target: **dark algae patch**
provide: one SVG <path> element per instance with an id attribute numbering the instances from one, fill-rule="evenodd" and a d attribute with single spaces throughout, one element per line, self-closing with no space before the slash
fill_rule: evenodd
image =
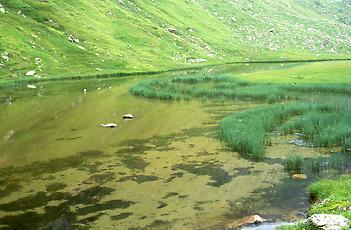
<path id="1" fill-rule="evenodd" d="M 49 224 L 50 219 L 52 221 L 64 215 L 73 227 L 77 222 L 77 217 L 86 215 L 99 213 L 100 211 L 120 209 L 124 209 L 129 207 L 135 203 L 135 202 L 123 200 L 112 200 L 99 203 L 103 198 L 115 191 L 115 189 L 102 186 L 96 186 L 81 191 L 75 194 L 59 192 L 48 193 L 46 192 L 39 192 L 34 195 L 30 195 L 9 203 L 4 204 L 0 204 L 0 209 L 9 212 L 21 211 L 23 213 L 16 215 L 10 215 L 0 218 L 0 223 L 9 226 L 3 229 L 13 229 L 17 227 L 19 229 L 31 229 Z M 38 213 L 31 211 L 32 209 L 44 207 L 44 213 Z M 83 219 L 84 224 L 93 221 L 94 217 L 93 217 Z M 57 206 L 49 206 L 50 201 L 58 201 Z M 77 207 L 75 211 L 72 210 L 73 207 Z"/>
<path id="2" fill-rule="evenodd" d="M 5 188 L 4 189 L 0 189 L 0 198 L 5 197 L 11 195 L 11 193 L 15 192 L 21 189 L 22 187 L 22 186 L 14 182 L 7 184 Z"/>
<path id="3" fill-rule="evenodd" d="M 63 183 L 51 183 L 53 184 L 49 184 L 46 186 L 46 190 L 49 192 L 55 192 L 59 190 L 61 190 L 67 187 L 67 185 Z"/>
<path id="4" fill-rule="evenodd" d="M 174 170 L 178 169 L 197 175 L 205 175 L 210 177 L 211 182 L 208 182 L 207 185 L 211 186 L 218 187 L 231 181 L 232 177 L 224 169 L 214 163 L 204 163 L 200 164 L 194 163 L 191 163 L 187 164 L 181 164 L 174 166 Z"/>
<path id="5" fill-rule="evenodd" d="M 125 212 L 127 213 L 122 213 L 118 215 L 111 216 L 111 220 L 113 221 L 117 221 L 121 220 L 126 219 L 130 216 L 134 214 L 131 212 Z"/>
<path id="6" fill-rule="evenodd" d="M 131 180 L 138 183 L 139 184 L 147 182 L 155 181 L 159 179 L 157 176 L 147 175 L 135 175 L 131 176 L 127 176 L 123 177 L 116 181 L 118 182 L 122 182 Z"/>
<path id="7" fill-rule="evenodd" d="M 91 151 L 87 151 L 81 152 L 71 156 L 64 158 L 53 159 L 48 161 L 42 162 L 35 162 L 31 164 L 23 166 L 12 166 L 0 169 L 0 177 L 8 177 L 14 175 L 24 174 L 26 177 L 30 176 L 35 177 L 39 176 L 43 174 L 54 173 L 68 169 L 82 167 L 82 169 L 89 169 L 84 166 L 84 163 L 89 159 L 100 157 L 106 157 L 107 155 L 106 153 L 99 151 L 93 150 Z"/>

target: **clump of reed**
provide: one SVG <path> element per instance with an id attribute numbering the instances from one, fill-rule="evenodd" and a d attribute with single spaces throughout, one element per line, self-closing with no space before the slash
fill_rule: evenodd
<path id="1" fill-rule="evenodd" d="M 285 165 L 285 170 L 292 174 L 298 173 L 302 173 L 303 167 L 303 158 L 300 156 L 295 154 L 292 154 L 288 155 Z"/>
<path id="2" fill-rule="evenodd" d="M 331 110 L 320 111 L 316 110 L 309 111 L 301 116 L 297 116 L 282 126 L 282 130 L 286 133 L 300 132 L 304 134 L 304 139 L 314 143 L 316 146 L 327 147 L 338 146 L 342 146 L 344 150 L 350 149 L 351 131 L 351 111 L 347 109 L 335 108 Z"/>
<path id="3" fill-rule="evenodd" d="M 331 109 L 330 106 L 322 104 L 302 103 L 290 103 L 286 104 L 278 104 L 261 107 L 243 111 L 234 114 L 227 117 L 220 123 L 219 130 L 220 138 L 227 143 L 231 150 L 236 151 L 249 158 L 258 159 L 262 158 L 265 153 L 266 144 L 269 143 L 270 133 L 278 126 L 290 117 L 300 115 L 308 111 L 322 111 Z"/>

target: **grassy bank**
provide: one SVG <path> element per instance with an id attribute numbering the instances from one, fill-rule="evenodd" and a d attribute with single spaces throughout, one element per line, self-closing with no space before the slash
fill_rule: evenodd
<path id="1" fill-rule="evenodd" d="M 334 214 L 341 215 L 351 220 L 351 214 L 350 210 L 351 204 L 351 192 L 350 194 L 351 186 L 351 176 L 345 176 L 338 179 L 332 180 L 323 180 L 319 182 L 313 184 L 308 188 L 311 198 L 314 202 L 308 211 L 308 216 L 321 213 L 326 214 Z M 280 230 L 313 230 L 317 229 L 317 228 L 308 223 L 300 223 L 290 226 L 285 226 L 278 229 Z"/>
<path id="2" fill-rule="evenodd" d="M 350 210 L 351 204 L 351 192 L 350 194 L 351 186 L 351 176 L 345 176 L 335 180 L 325 180 L 318 182 L 314 184 L 309 187 L 309 191 L 311 195 L 311 198 L 315 201 L 309 210 L 309 216 L 316 213 L 320 213 L 335 214 L 342 215 L 351 220 L 351 214 Z"/>

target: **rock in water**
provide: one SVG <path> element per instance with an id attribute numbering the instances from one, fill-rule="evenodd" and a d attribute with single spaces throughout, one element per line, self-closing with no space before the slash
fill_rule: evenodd
<path id="1" fill-rule="evenodd" d="M 304 174 L 294 174 L 294 176 L 293 174 L 291 178 L 294 180 L 306 180 L 307 178 L 308 177 Z"/>
<path id="2" fill-rule="evenodd" d="M 28 71 L 26 74 L 26 76 L 34 76 L 36 72 L 35 70 L 30 70 L 32 71 Z"/>
<path id="3" fill-rule="evenodd" d="M 130 114 L 125 114 L 124 116 L 123 114 L 123 119 L 133 119 L 134 117 L 134 115 Z"/>
<path id="4" fill-rule="evenodd" d="M 313 214 L 308 220 L 315 226 L 321 229 L 328 230 L 340 230 L 348 226 L 349 220 L 346 218 L 340 215 L 326 214 Z"/>
<path id="5" fill-rule="evenodd" d="M 251 215 L 253 216 L 248 216 L 236 221 L 232 222 L 232 223 L 227 225 L 227 228 L 231 229 L 235 228 L 234 229 L 247 225 L 252 224 L 259 224 L 267 221 L 267 220 L 258 215 Z"/>
<path id="6" fill-rule="evenodd" d="M 115 123 L 108 123 L 106 124 L 100 124 L 101 127 L 108 128 L 115 128 L 119 126 Z"/>

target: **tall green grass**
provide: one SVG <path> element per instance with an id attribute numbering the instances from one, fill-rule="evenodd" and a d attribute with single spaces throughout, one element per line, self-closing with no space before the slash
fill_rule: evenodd
<path id="1" fill-rule="evenodd" d="M 303 158 L 301 156 L 294 154 L 290 154 L 288 157 L 285 165 L 285 169 L 292 174 L 297 173 L 302 173 L 303 169 Z"/>
<path id="2" fill-rule="evenodd" d="M 332 111 L 334 107 L 323 104 L 300 103 L 290 103 L 286 104 L 275 104 L 243 111 L 234 114 L 227 117 L 220 123 L 219 130 L 220 138 L 227 143 L 231 150 L 237 151 L 246 157 L 257 159 L 264 157 L 266 145 L 270 140 L 270 134 L 275 128 L 279 126 L 290 117 L 301 115 L 309 111 L 323 112 L 328 111 Z"/>
<path id="3" fill-rule="evenodd" d="M 351 93 L 351 84 L 330 84 L 326 85 L 322 84 L 276 84 L 268 83 L 250 82 L 231 77 L 227 75 L 223 75 L 221 76 L 195 76 L 179 77 L 163 79 L 156 79 L 141 81 L 131 88 L 131 92 L 135 95 L 142 96 L 148 98 L 154 98 L 164 100 L 175 100 L 208 99 L 214 99 L 247 100 L 264 101 L 268 103 L 273 103 L 281 101 L 296 100 L 300 98 L 302 94 L 317 93 L 341 93 L 346 94 Z"/>

